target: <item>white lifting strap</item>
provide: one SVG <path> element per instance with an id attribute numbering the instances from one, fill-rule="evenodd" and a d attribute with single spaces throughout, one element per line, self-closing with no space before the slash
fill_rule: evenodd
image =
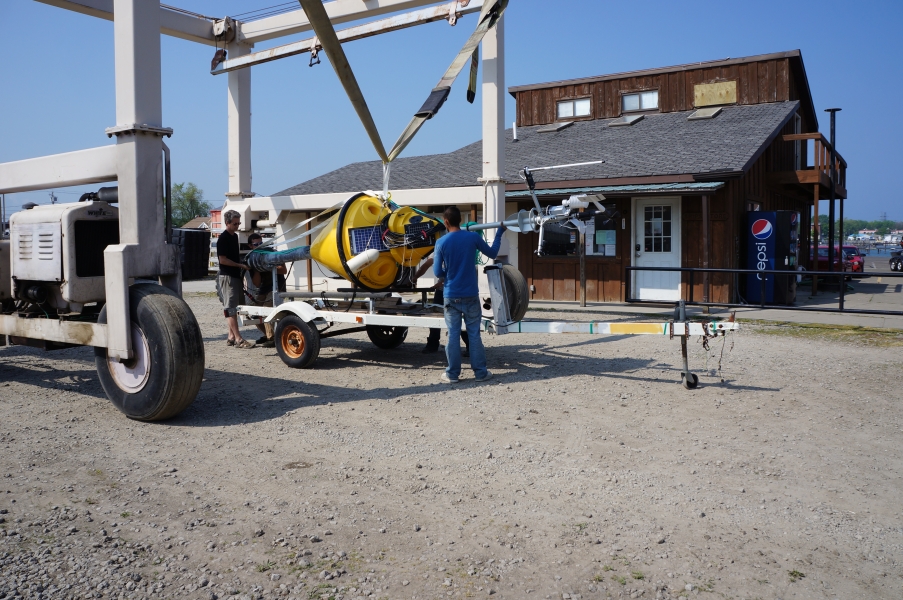
<path id="1" fill-rule="evenodd" d="M 479 57 L 478 50 L 480 42 L 489 30 L 494 27 L 503 14 L 508 4 L 508 0 L 487 0 L 483 5 L 476 28 L 421 107 L 414 116 L 387 154 L 369 109 L 324 6 L 321 0 L 299 0 L 321 46 L 329 55 L 329 62 L 333 67 L 361 121 L 378 155 L 384 164 L 383 194 L 385 200 L 388 193 L 389 164 L 404 150 L 425 122 L 434 116 L 448 97 L 452 84 L 463 69 L 467 61 L 471 61 L 470 83 L 468 91 L 468 101 L 472 102 L 475 95 L 476 73 L 475 67 Z"/>

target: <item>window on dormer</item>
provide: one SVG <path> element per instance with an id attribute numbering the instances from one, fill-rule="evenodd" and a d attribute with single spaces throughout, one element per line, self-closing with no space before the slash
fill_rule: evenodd
<path id="1" fill-rule="evenodd" d="M 570 118 L 590 116 L 591 112 L 591 98 L 583 98 L 581 99 L 574 99 L 559 101 L 557 104 L 557 119 Z"/>
<path id="2" fill-rule="evenodd" d="M 622 112 L 654 110 L 658 109 L 658 90 L 652 90 L 643 92 L 631 93 L 622 95 Z"/>

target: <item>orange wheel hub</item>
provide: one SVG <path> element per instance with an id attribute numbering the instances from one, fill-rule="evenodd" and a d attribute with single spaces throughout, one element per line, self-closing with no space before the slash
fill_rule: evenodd
<path id="1" fill-rule="evenodd" d="M 281 333 L 280 342 L 283 350 L 288 357 L 295 359 L 300 358 L 304 351 L 305 345 L 304 336 L 299 328 L 292 326 L 286 326 Z"/>

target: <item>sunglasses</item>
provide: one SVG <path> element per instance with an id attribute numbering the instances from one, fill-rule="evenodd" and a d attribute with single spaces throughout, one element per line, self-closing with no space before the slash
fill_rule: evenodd
<path id="1" fill-rule="evenodd" d="M 258 241 L 257 241 L 249 243 L 251 244 L 248 245 L 252 247 L 257 247 L 261 245 L 263 243 Z"/>

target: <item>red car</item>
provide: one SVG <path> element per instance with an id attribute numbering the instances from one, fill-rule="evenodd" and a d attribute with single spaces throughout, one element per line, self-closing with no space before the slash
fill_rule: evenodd
<path id="1" fill-rule="evenodd" d="M 858 247 L 854 246 L 846 245 L 842 247 L 844 253 L 851 263 L 852 269 L 851 269 L 857 278 L 864 277 L 864 255 L 862 255 Z"/>
<path id="2" fill-rule="evenodd" d="M 834 259 L 834 271 L 854 272 L 854 267 L 853 262 L 849 256 L 845 253 L 841 254 L 839 247 L 835 246 Z M 818 247 L 818 262 L 817 271 L 828 271 L 828 245 Z M 861 273 L 862 265 L 862 257 L 859 255 L 859 268 Z"/>

